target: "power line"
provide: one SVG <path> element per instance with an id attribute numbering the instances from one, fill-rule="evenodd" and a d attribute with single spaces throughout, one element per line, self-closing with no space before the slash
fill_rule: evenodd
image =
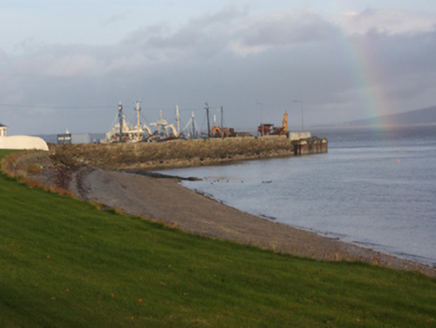
<path id="1" fill-rule="evenodd" d="M 36 109 L 100 109 L 117 108 L 113 104 L 109 105 L 101 106 L 103 105 L 97 106 L 69 106 L 47 105 L 22 105 L 4 104 L 0 104 L 0 107 L 19 108 L 23 109 L 27 108 Z M 166 107 L 168 108 L 161 107 L 157 107 L 153 108 L 149 107 L 150 108 L 142 108 L 143 110 L 150 111 L 161 110 L 159 109 L 166 110 L 175 110 L 175 107 Z M 201 110 L 201 107 L 182 107 L 178 109 L 185 111 Z"/>
<path id="2" fill-rule="evenodd" d="M 64 106 L 44 105 L 20 105 L 4 104 L 0 104 L 0 107 L 19 108 L 30 108 L 39 109 L 37 108 L 44 109 L 48 108 L 61 109 L 99 109 L 104 108 L 113 107 L 113 105 L 105 106 Z"/>

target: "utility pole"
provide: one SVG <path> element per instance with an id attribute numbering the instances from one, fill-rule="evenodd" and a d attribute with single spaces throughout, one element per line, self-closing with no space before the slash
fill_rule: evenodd
<path id="1" fill-rule="evenodd" d="M 210 122 L 209 117 L 209 107 L 207 102 L 206 101 L 205 106 L 207 118 L 208 134 L 209 139 L 211 136 Z"/>
<path id="2" fill-rule="evenodd" d="M 302 132 L 304 132 L 304 101 L 302 100 L 294 100 L 294 103 L 301 103 L 301 111 L 302 127 Z"/>
<path id="3" fill-rule="evenodd" d="M 263 103 L 261 102 L 256 102 L 254 104 L 256 105 L 260 105 L 261 109 L 261 136 L 264 136 L 265 134 L 265 132 L 263 120 Z"/>
<path id="4" fill-rule="evenodd" d="M 118 107 L 119 113 L 119 128 L 120 126 L 119 135 L 119 140 L 120 144 L 122 142 L 122 138 L 123 122 L 123 107 L 120 100 Z"/>
<path id="5" fill-rule="evenodd" d="M 136 101 L 135 103 L 136 105 L 136 109 L 135 109 L 137 113 L 137 140 L 139 143 L 140 139 L 140 124 L 139 113 L 141 109 L 140 106 L 139 108 L 141 102 L 140 101 Z"/>

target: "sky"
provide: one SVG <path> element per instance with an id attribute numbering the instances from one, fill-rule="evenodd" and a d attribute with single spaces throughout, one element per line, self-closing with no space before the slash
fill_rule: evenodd
<path id="1" fill-rule="evenodd" d="M 182 127 L 194 113 L 198 126 L 205 128 L 205 102 L 210 107 L 211 119 L 221 120 L 219 108 L 223 107 L 224 125 L 238 130 L 255 131 L 260 122 L 280 125 L 285 111 L 289 113 L 289 125 L 295 130 L 315 125 L 338 124 L 353 120 L 404 112 L 436 105 L 436 2 L 425 0 L 307 0 L 193 1 L 159 0 L 0 0 L 0 123 L 7 125 L 9 135 L 27 134 L 32 135 L 64 133 L 67 129 L 72 133 L 105 133 L 111 128 L 118 113 L 118 103 L 122 102 L 127 120 L 136 126 L 135 101 L 141 101 L 141 123 L 149 124 L 159 119 L 159 108 L 170 122 L 174 122 L 176 104 L 180 108 Z"/>

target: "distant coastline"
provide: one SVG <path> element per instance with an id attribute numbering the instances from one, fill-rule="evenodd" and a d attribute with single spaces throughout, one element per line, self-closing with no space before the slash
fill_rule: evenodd
<path id="1" fill-rule="evenodd" d="M 318 125 L 308 127 L 312 130 L 323 129 L 337 129 L 358 128 L 401 128 L 424 126 L 432 126 L 436 125 L 436 122 L 432 122 L 430 123 L 426 123 L 404 124 L 379 124 L 365 125 L 353 124 L 349 124 L 343 123 L 345 124 L 331 125 Z"/>
<path id="2" fill-rule="evenodd" d="M 366 119 L 362 119 L 345 122 L 343 123 L 348 125 L 357 126 L 378 126 L 389 127 L 398 126 L 421 125 L 432 125 L 436 124 L 436 106 L 395 114 L 379 116 Z"/>

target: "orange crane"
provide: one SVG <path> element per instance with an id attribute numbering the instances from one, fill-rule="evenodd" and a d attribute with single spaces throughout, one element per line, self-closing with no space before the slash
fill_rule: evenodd
<path id="1" fill-rule="evenodd" d="M 231 129 L 225 127 L 221 128 L 217 126 L 216 117 L 214 114 L 214 123 L 212 127 L 211 128 L 211 137 L 214 138 L 223 137 L 227 137 L 234 136 L 234 132 L 232 128 L 229 128 Z"/>

